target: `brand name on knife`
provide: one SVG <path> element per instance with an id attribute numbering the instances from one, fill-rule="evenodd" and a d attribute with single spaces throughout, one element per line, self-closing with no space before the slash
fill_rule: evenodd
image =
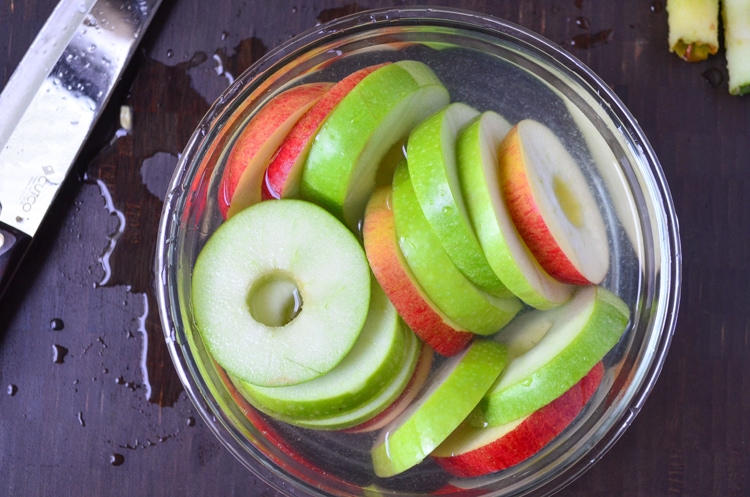
<path id="1" fill-rule="evenodd" d="M 32 179 L 23 197 L 22 204 L 22 210 L 27 213 L 31 211 L 47 185 L 51 185 L 51 183 L 46 176 L 41 176 L 34 179 Z"/>

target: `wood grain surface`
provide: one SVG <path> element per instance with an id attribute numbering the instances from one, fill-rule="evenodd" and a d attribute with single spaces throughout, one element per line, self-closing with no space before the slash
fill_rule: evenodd
<path id="1" fill-rule="evenodd" d="M 565 496 L 750 496 L 750 229 L 750 99 L 728 95 L 724 51 L 707 61 L 689 65 L 667 51 L 667 17 L 663 1 L 568 0 L 442 1 L 357 0 L 241 1 L 165 0 L 99 126 L 0 306 L 0 496 L 93 495 L 268 496 L 277 494 L 235 460 L 198 416 L 182 388 L 164 344 L 154 296 L 153 256 L 162 199 L 179 155 L 202 115 L 230 80 L 279 43 L 320 23 L 346 14 L 375 7 L 442 4 L 490 14 L 527 27 L 565 48 L 595 71 L 619 95 L 643 128 L 660 160 L 673 195 L 681 230 L 684 268 L 680 314 L 670 353 L 655 388 L 630 428 L 601 460 L 558 495 Z M 0 88 L 4 85 L 54 5 L 54 0 L 3 0 L 0 4 Z M 122 134 L 117 117 L 121 105 L 133 107 L 133 130 Z"/>

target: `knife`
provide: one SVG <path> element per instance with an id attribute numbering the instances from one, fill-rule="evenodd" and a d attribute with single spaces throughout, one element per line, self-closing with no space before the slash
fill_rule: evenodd
<path id="1" fill-rule="evenodd" d="M 83 145 L 101 114 L 145 30 L 162 0 L 60 0 L 0 94 L 0 298 L 5 291 L 53 201 L 63 181 L 73 166 Z"/>

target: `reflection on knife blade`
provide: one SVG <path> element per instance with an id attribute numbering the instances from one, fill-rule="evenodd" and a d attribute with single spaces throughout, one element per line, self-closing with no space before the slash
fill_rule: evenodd
<path id="1" fill-rule="evenodd" d="M 52 202 L 61 184 L 76 160 L 83 144 L 101 113 L 144 31 L 162 0 L 61 0 L 24 57 L 0 96 L 0 191 L 0 228 L 33 237 Z M 0 271 L 0 295 L 7 280 L 8 267 Z M 8 243 L 5 239 L 0 245 L 8 252 Z M 0 257 L 10 257 L 9 253 L 2 253 Z"/>

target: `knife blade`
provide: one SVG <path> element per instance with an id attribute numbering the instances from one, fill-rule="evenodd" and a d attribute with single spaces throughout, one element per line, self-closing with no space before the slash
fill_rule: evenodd
<path id="1" fill-rule="evenodd" d="M 112 93 L 144 32 L 151 21 L 162 0 L 60 0 L 0 94 L 0 216 L 0 298 L 4 293 L 46 214 L 53 205 L 56 194 L 75 162 L 94 125 L 104 110 Z"/>

